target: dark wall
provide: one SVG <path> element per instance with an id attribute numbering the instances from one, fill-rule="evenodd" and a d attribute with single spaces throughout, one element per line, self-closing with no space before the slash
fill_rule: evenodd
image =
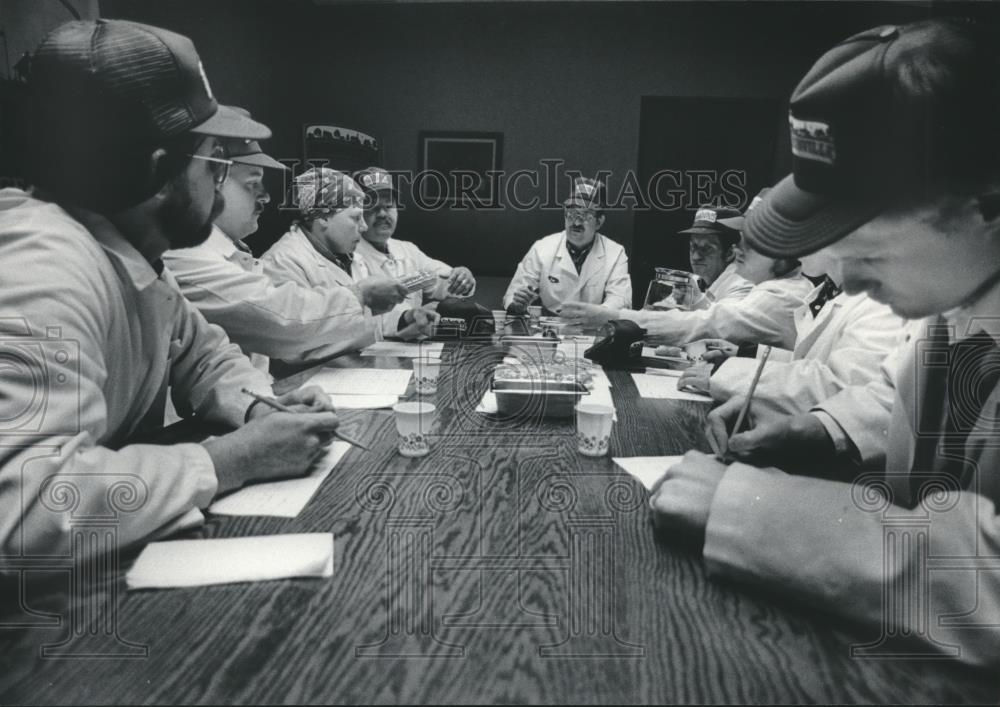
<path id="1" fill-rule="evenodd" d="M 609 190 L 615 193 L 627 171 L 637 169 L 640 98 L 645 95 L 770 97 L 785 99 L 812 61 L 840 38 L 878 23 L 912 20 L 928 12 L 917 3 L 556 3 L 316 5 L 298 0 L 185 2 L 101 0 L 102 15 L 141 20 L 173 29 L 194 38 L 216 94 L 222 101 L 245 106 L 275 130 L 268 149 L 278 157 L 300 157 L 303 122 L 326 122 L 360 129 L 382 140 L 389 169 L 417 169 L 417 135 L 420 130 L 472 130 L 504 133 L 504 170 L 539 170 L 541 159 L 564 159 L 566 168 L 590 173 L 610 169 Z M 410 208 L 402 216 L 398 235 L 419 242 L 427 252 L 485 275 L 509 275 L 533 240 L 563 227 L 560 212 L 501 210 L 480 212 L 446 209 L 429 212 Z M 610 213 L 603 231 L 630 247 L 633 235 L 633 213 L 626 210 Z M 258 251 L 277 235 L 284 222 L 272 212 L 251 242 Z M 787 168 L 786 141 L 780 144 L 776 172 Z M 563 197 L 568 180 L 558 183 Z"/>

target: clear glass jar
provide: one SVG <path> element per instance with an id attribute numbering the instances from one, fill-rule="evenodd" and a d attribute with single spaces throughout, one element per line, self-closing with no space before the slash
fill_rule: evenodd
<path id="1" fill-rule="evenodd" d="M 654 267 L 655 274 L 654 279 L 650 282 L 643 307 L 644 310 L 655 310 L 686 309 L 686 300 L 690 297 L 689 290 L 694 280 L 694 276 L 689 272 L 668 268 Z"/>

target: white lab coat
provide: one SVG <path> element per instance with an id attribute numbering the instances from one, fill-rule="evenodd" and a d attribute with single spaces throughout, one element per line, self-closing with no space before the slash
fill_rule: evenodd
<path id="1" fill-rule="evenodd" d="M 0 377 L 0 409 L 21 414 L 4 420 L 0 468 L 0 554 L 10 556 L 68 557 L 75 519 L 105 518 L 115 523 L 119 550 L 203 520 L 198 509 L 207 507 L 218 487 L 213 464 L 207 450 L 199 444 L 155 445 L 134 441 L 161 428 L 168 385 L 178 410 L 229 426 L 241 426 L 250 402 L 241 387 L 271 393 L 270 381 L 181 295 L 169 270 L 158 273 L 107 219 L 92 213 L 66 210 L 13 189 L 0 190 L 0 346 L 10 357 Z"/>
<path id="2" fill-rule="evenodd" d="M 615 309 L 632 306 L 631 282 L 628 271 L 628 259 L 624 249 L 620 244 L 601 234 L 595 234 L 596 241 L 578 274 L 566 246 L 566 231 L 546 236 L 535 242 L 521 261 L 503 299 L 504 308 L 509 307 L 516 291 L 526 286 L 538 287 L 542 305 L 549 311 L 557 312 L 564 302 L 577 301 L 594 304 L 602 304 Z"/>
<path id="3" fill-rule="evenodd" d="M 265 274 L 275 282 L 293 284 L 300 289 L 320 293 L 357 291 L 356 283 L 370 276 L 370 270 L 363 259 L 356 254 L 352 254 L 352 270 L 351 275 L 321 254 L 296 225 L 283 236 L 263 255 L 262 262 Z M 394 337 L 404 335 L 397 327 L 402 314 L 411 308 L 405 300 L 389 311 L 380 315 L 372 315 L 370 308 L 364 307 L 363 327 L 352 328 L 351 334 L 339 337 L 331 346 L 337 349 L 336 353 L 362 348 L 387 336 Z M 329 346 L 311 350 L 308 357 L 331 356 Z"/>
<path id="4" fill-rule="evenodd" d="M 322 286 L 307 286 L 268 274 L 264 262 L 239 249 L 218 227 L 214 227 L 208 240 L 198 247 L 168 251 L 163 260 L 175 275 L 183 293 L 208 320 L 224 328 L 231 339 L 254 357 L 256 366 L 268 357 L 297 362 L 329 357 L 345 351 L 360 348 L 374 341 L 380 323 L 365 312 L 352 282 L 331 281 Z M 300 233 L 306 247 L 315 252 Z M 340 270 L 332 263 L 329 268 Z"/>
<path id="5" fill-rule="evenodd" d="M 1000 667 L 1000 573 L 994 569 L 1000 552 L 1000 448 L 995 441 L 1000 438 L 1000 385 L 988 392 L 982 411 L 962 449 L 951 451 L 966 460 L 969 482 L 960 492 L 941 485 L 937 494 L 911 509 L 910 485 L 917 437 L 916 421 L 922 419 L 928 369 L 942 361 L 924 359 L 921 348 L 934 335 L 924 330 L 909 337 L 893 376 L 897 381 L 887 442 L 886 477 L 866 491 L 851 485 L 736 464 L 728 468 L 715 492 L 707 524 L 704 554 L 710 573 L 784 592 L 803 602 L 873 627 L 863 641 L 878 639 L 880 627 L 893 620 L 896 636 L 911 628 L 914 639 L 933 639 L 937 651 L 958 646 L 957 660 L 983 666 Z M 1000 310 L 1000 284 L 950 322 L 956 334 L 967 335 L 982 326 L 1000 342 L 996 313 Z M 911 604 L 888 600 L 901 590 L 909 592 Z M 906 609 L 909 626 L 898 626 L 900 608 Z M 938 321 L 934 318 L 920 322 L 921 329 Z M 913 598 L 916 591 L 922 592 L 922 606 Z M 926 620 L 919 614 L 919 607 L 927 611 Z"/>
<path id="6" fill-rule="evenodd" d="M 687 311 L 654 311 L 621 309 L 618 318 L 632 320 L 647 330 L 647 339 L 652 342 L 679 345 L 706 338 L 721 338 L 737 344 L 764 344 L 791 349 L 796 339 L 794 312 L 803 304 L 815 286 L 796 269 L 779 278 L 765 281 L 757 285 L 742 299 L 728 299 L 717 302 L 707 309 Z"/>
<path id="7" fill-rule="evenodd" d="M 779 349 L 774 350 L 760 377 L 753 399 L 754 410 L 778 414 L 794 414 L 808 411 L 815 405 L 848 387 L 881 384 L 880 366 L 893 349 L 902 343 L 906 322 L 887 307 L 862 294 L 853 295 L 841 294 L 828 301 L 814 318 L 807 304 L 800 307 L 794 313 L 796 336 L 794 351 L 782 362 Z M 759 362 L 748 358 L 730 358 L 711 375 L 709 392 L 716 401 L 723 402 L 736 395 L 746 395 Z M 807 297 L 809 303 L 820 293 L 820 286 Z"/>
<path id="8" fill-rule="evenodd" d="M 409 294 L 404 302 L 410 307 L 419 307 L 426 301 L 438 301 L 450 297 L 447 291 L 449 278 L 453 268 L 446 263 L 428 256 L 414 243 L 390 238 L 387 243 L 388 254 L 379 251 L 362 237 L 356 248 L 356 259 L 362 260 L 371 274 L 397 278 L 420 271 L 438 274 L 438 282 L 427 286 L 424 290 Z M 472 291 L 462 298 L 472 297 L 475 292 L 475 285 Z"/>

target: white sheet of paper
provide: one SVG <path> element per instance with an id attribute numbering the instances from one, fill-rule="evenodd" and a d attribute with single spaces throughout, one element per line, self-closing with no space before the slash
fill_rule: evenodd
<path id="1" fill-rule="evenodd" d="M 635 373 L 631 374 L 641 397 L 648 398 L 687 400 L 705 402 L 712 402 L 712 398 L 705 395 L 678 390 L 677 386 L 678 378 L 666 376 Z"/>
<path id="2" fill-rule="evenodd" d="M 337 409 L 376 409 L 391 408 L 399 401 L 399 397 L 395 395 L 367 395 L 335 394 L 330 396 L 332 402 Z"/>
<path id="3" fill-rule="evenodd" d="M 151 543 L 145 547 L 126 576 L 127 589 L 136 589 L 201 586 L 205 585 L 270 580 L 292 577 L 331 577 L 333 572 L 333 535 L 328 533 L 310 533 L 218 539 L 181 540 Z"/>
<path id="4" fill-rule="evenodd" d="M 652 490 L 654 484 L 663 476 L 667 469 L 681 461 L 684 456 L 647 456 L 643 457 L 627 457 L 613 458 L 614 462 L 641 482 L 648 490 Z"/>
<path id="5" fill-rule="evenodd" d="M 399 396 L 405 394 L 413 370 L 405 369 L 335 368 L 326 368 L 315 375 L 303 384 L 319 386 L 326 393 L 332 395 L 346 394 L 385 395 L 394 395 Z"/>
<path id="6" fill-rule="evenodd" d="M 321 484 L 351 446 L 348 442 L 334 440 L 326 455 L 318 462 L 310 475 L 301 478 L 287 479 L 251 485 L 219 499 L 209 507 L 209 512 L 220 515 L 249 516 L 273 516 L 293 518 L 298 515 L 315 494 Z"/>
<path id="7" fill-rule="evenodd" d="M 445 342 L 431 342 L 427 343 L 409 342 L 381 341 L 372 344 L 361 351 L 361 356 L 392 356 L 404 358 L 416 358 L 420 357 L 441 358 Z"/>

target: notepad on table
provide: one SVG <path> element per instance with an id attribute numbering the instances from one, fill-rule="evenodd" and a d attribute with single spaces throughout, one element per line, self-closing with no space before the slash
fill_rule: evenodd
<path id="1" fill-rule="evenodd" d="M 345 409 L 381 409 L 392 408 L 399 400 L 399 396 L 395 395 L 334 394 L 329 396 L 332 403 L 338 410 Z"/>
<path id="2" fill-rule="evenodd" d="M 241 489 L 219 499 L 208 508 L 209 512 L 219 515 L 296 517 L 316 493 L 322 483 L 344 455 L 352 447 L 349 443 L 337 440 L 330 445 L 326 455 L 316 463 L 312 473 L 305 477 L 254 484 Z"/>
<path id="3" fill-rule="evenodd" d="M 151 543 L 145 547 L 126 576 L 127 589 L 186 587 L 243 582 L 264 581 L 295 577 L 331 577 L 333 572 L 333 535 L 328 533 L 310 533 L 218 539 L 181 540 Z"/>
<path id="4" fill-rule="evenodd" d="M 655 484 L 665 473 L 670 467 L 680 462 L 684 456 L 644 456 L 640 457 L 623 457 L 613 458 L 613 461 L 643 484 L 647 490 L 651 490 Z"/>
<path id="5" fill-rule="evenodd" d="M 376 356 L 390 356 L 404 358 L 418 358 L 422 357 L 433 358 L 440 358 L 443 352 L 444 342 L 430 342 L 426 343 L 416 342 L 386 341 L 379 341 L 361 350 L 361 356 L 367 357 Z"/>
<path id="6" fill-rule="evenodd" d="M 405 369 L 341 368 L 325 368 L 309 379 L 304 385 L 312 385 L 320 387 L 326 393 L 332 395 L 350 394 L 383 395 L 394 395 L 399 396 L 405 394 L 413 371 Z"/>
<path id="7" fill-rule="evenodd" d="M 677 384 L 679 378 L 667 376 L 636 373 L 631 373 L 641 398 L 650 398 L 684 400 L 704 402 L 712 402 L 712 398 L 705 395 L 679 390 Z"/>

